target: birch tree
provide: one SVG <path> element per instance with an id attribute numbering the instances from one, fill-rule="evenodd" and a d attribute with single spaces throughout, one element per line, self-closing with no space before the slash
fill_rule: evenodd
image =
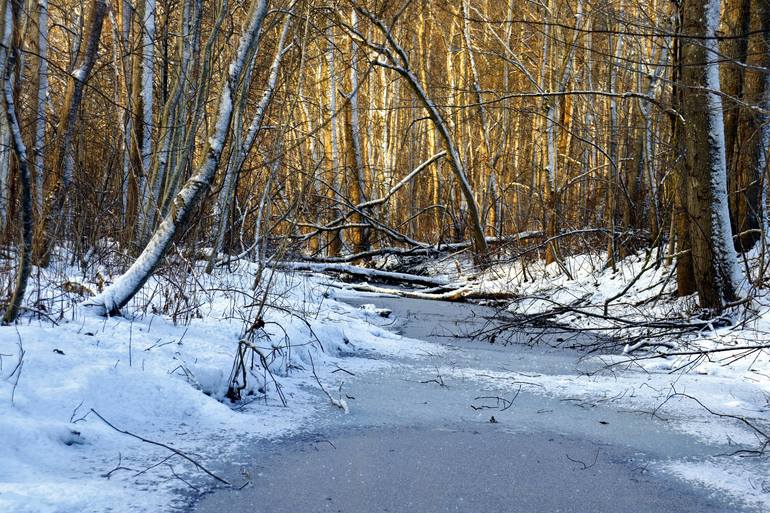
<path id="1" fill-rule="evenodd" d="M 35 175 L 35 205 L 38 216 L 43 215 L 44 181 L 44 157 L 46 122 L 46 113 L 49 87 L 48 74 L 48 0 L 38 0 L 37 4 L 38 8 L 38 43 L 37 47 L 38 55 L 38 80 L 34 143 L 33 148 Z"/>
<path id="2" fill-rule="evenodd" d="M 687 212 L 690 220 L 690 235 L 694 276 L 701 307 L 719 309 L 737 298 L 740 277 L 733 243 L 728 206 L 726 155 L 722 99 L 720 95 L 719 61 L 720 57 L 717 35 L 720 19 L 720 0 L 684 0 L 682 7 L 682 38 L 683 83 L 689 90 L 683 99 L 687 130 L 686 143 Z"/>
<path id="3" fill-rule="evenodd" d="M 65 208 L 69 190 L 72 183 L 75 164 L 75 150 L 73 140 L 77 124 L 77 116 L 83 97 L 85 85 L 96 61 L 100 41 L 103 22 L 107 9 L 105 0 L 91 0 L 89 12 L 89 22 L 83 34 L 74 71 L 69 75 L 57 129 L 57 138 L 52 161 L 55 168 L 55 184 L 50 193 L 46 212 L 38 224 L 36 250 L 38 259 L 41 264 L 47 264 L 54 234 L 50 233 L 64 219 L 66 224 Z"/>
<path id="4" fill-rule="evenodd" d="M 446 120 L 434 102 L 428 95 L 420 81 L 411 68 L 407 54 L 395 38 L 391 29 L 378 17 L 364 8 L 356 7 L 359 13 L 370 20 L 385 39 L 385 44 L 377 44 L 369 41 L 356 31 L 352 31 L 352 35 L 380 55 L 373 64 L 393 70 L 404 78 L 415 95 L 425 109 L 444 142 L 449 156 L 451 167 L 467 205 L 474 251 L 475 255 L 482 260 L 487 257 L 488 249 L 475 196 L 467 176 L 465 168 Z"/>
<path id="5" fill-rule="evenodd" d="M 157 205 L 157 198 L 151 197 L 148 185 L 153 152 L 153 133 L 154 87 L 155 78 L 154 67 L 154 56 L 156 21 L 156 0 L 144 0 L 141 24 L 142 41 L 141 52 L 141 84 L 140 88 L 141 118 L 141 138 L 139 142 L 140 168 L 138 176 L 138 188 L 139 201 L 137 225 L 137 241 L 140 245 L 145 239 L 147 231 L 151 229 L 151 225 Z"/>
<path id="6" fill-rule="evenodd" d="M 215 208 L 215 219 L 214 223 L 215 235 L 213 250 L 207 265 L 207 272 L 212 272 L 218 255 L 222 250 L 227 229 L 231 203 L 233 202 L 237 177 L 241 171 L 248 155 L 255 143 L 258 135 L 262 129 L 268 108 L 273 98 L 276 89 L 282 61 L 287 51 L 287 40 L 291 25 L 293 13 L 290 13 L 285 21 L 274 57 L 269 71 L 267 84 L 248 126 L 246 133 L 243 137 L 238 136 L 235 140 L 225 172 L 222 185 Z M 246 94 L 245 94 L 237 115 L 243 116 Z"/>
<path id="7" fill-rule="evenodd" d="M 247 57 L 256 44 L 260 30 L 268 9 L 268 0 L 260 0 L 252 4 L 235 54 L 229 65 L 227 76 L 219 95 L 218 108 L 213 129 L 209 137 L 203 160 L 176 196 L 169 211 L 156 229 L 147 245 L 128 270 L 102 292 L 89 300 L 84 304 L 100 314 L 117 314 L 145 284 L 161 261 L 178 230 L 185 225 L 191 212 L 199 203 L 203 195 L 211 185 L 215 176 L 230 127 L 234 104 L 240 81 L 247 65 Z"/>
<path id="8" fill-rule="evenodd" d="M 19 176 L 21 208 L 21 240 L 18 257 L 15 283 L 11 298 L 4 312 L 2 323 L 7 324 L 14 322 L 19 312 L 25 293 L 32 266 L 31 260 L 33 228 L 32 183 L 26 146 L 23 140 L 15 102 L 12 76 L 14 72 L 16 60 L 23 50 L 12 46 L 13 33 L 16 26 L 15 20 L 18 14 L 14 15 L 11 1 L 3 0 L 0 4 L 0 13 L 2 13 L 2 48 L 0 48 L 0 72 L 2 76 L 3 100 L 6 119 L 11 136 L 11 145 L 17 160 Z"/>

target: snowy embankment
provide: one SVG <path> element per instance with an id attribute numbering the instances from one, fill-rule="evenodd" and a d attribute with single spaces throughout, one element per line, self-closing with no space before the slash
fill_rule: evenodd
<path id="1" fill-rule="evenodd" d="M 58 324 L 27 312 L 18 325 L 0 328 L 0 512 L 167 512 L 182 490 L 220 484 L 172 448 L 204 466 L 213 461 L 238 461 L 238 448 L 250 438 L 283 436 L 297 430 L 320 408 L 325 416 L 342 414 L 319 391 L 313 369 L 334 400 L 344 407 L 344 372 L 335 372 L 338 365 L 355 372 L 370 370 L 386 363 L 362 356 L 377 354 L 416 354 L 428 344 L 406 341 L 367 321 L 381 319 L 375 310 L 357 310 L 331 298 L 333 292 L 310 277 L 275 273 L 267 299 L 271 307 L 258 314 L 262 295 L 251 291 L 255 270 L 242 264 L 234 273 L 223 271 L 213 276 L 182 272 L 171 278 L 153 279 L 121 317 L 100 318 L 74 305 L 97 289 L 106 271 L 79 277 L 76 269 L 57 270 L 55 275 L 37 274 L 43 292 L 26 302 L 44 309 Z M 251 341 L 266 357 L 275 380 L 255 361 L 238 405 L 225 398 L 239 338 L 258 315 L 266 324 Z M 119 431 L 124 431 L 169 447 L 154 444 Z M 284 408 L 276 383 L 288 403 Z"/>
<path id="2" fill-rule="evenodd" d="M 697 296 L 677 297 L 675 267 L 662 262 L 657 266 L 654 254 L 642 252 L 618 262 L 614 269 L 606 266 L 605 254 L 573 256 L 564 260 L 561 270 L 555 263 L 545 267 L 542 262 L 517 263 L 495 267 L 479 277 L 475 286 L 479 291 L 492 293 L 504 291 L 516 296 L 507 309 L 512 314 L 522 318 L 536 316 L 575 331 L 580 331 L 623 342 L 623 354 L 637 356 L 633 364 L 656 369 L 676 369 L 682 366 L 698 372 L 754 372 L 760 382 L 759 374 L 770 369 L 770 305 L 768 290 L 753 288 L 745 278 L 741 292 L 743 299 L 716 318 L 697 309 Z M 757 282 L 756 274 L 768 264 L 762 264 L 760 255 L 750 253 L 743 262 L 744 276 L 751 273 L 752 282 Z M 746 358 L 741 358 L 745 351 L 759 347 Z"/>
<path id="3" fill-rule="evenodd" d="M 588 335 L 604 337 L 598 349 L 582 359 L 585 375 L 544 376 L 519 378 L 537 384 L 533 390 L 588 406 L 610 405 L 665 420 L 667 425 L 702 440 L 726 447 L 722 455 L 702 462 L 675 461 L 665 466 L 671 473 L 763 508 L 770 508 L 770 483 L 766 478 L 770 465 L 764 454 L 770 439 L 770 296 L 766 289 L 752 288 L 744 277 L 742 292 L 744 300 L 715 319 L 698 311 L 695 296 L 676 298 L 676 277 L 673 265 L 655 265 L 655 257 L 642 252 L 618 263 L 615 270 L 607 267 L 605 254 L 575 256 L 565 259 L 562 270 L 555 264 L 546 267 L 542 262 L 517 263 L 491 268 L 475 285 L 482 291 L 515 293 L 516 298 L 506 309 L 516 319 L 544 319 L 528 326 L 532 334 L 565 328 L 561 337 L 566 345 L 583 343 Z M 767 265 L 758 252 L 747 255 L 740 265 L 754 284 Z M 513 377 L 505 372 L 474 378 L 499 383 Z M 466 376 L 467 371 L 453 371 Z"/>

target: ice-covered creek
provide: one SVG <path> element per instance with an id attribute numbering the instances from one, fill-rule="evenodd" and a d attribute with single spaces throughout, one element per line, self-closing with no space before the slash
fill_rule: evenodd
<path id="1" fill-rule="evenodd" d="M 247 513 L 374 512 L 573 512 L 577 513 L 666 512 L 728 512 L 757 511 L 662 472 L 659 463 L 674 460 L 698 460 L 730 449 L 709 444 L 672 428 L 649 414 L 620 408 L 613 401 L 583 402 L 549 394 L 527 382 L 527 375 L 578 375 L 578 354 L 569 350 L 492 344 L 445 335 L 469 331 L 485 323 L 494 310 L 463 304 L 380 297 L 344 299 L 354 305 L 369 303 L 392 310 L 396 320 L 391 328 L 408 337 L 435 342 L 445 347 L 445 351 L 420 359 L 396 359 L 389 368 L 346 378 L 344 392 L 353 397 L 350 414 L 333 413 L 319 416 L 305 433 L 276 441 L 254 443 L 251 485 L 240 491 L 222 490 L 205 496 L 193 507 L 195 512 Z M 470 406 L 498 406 L 495 399 L 476 399 L 481 396 L 514 400 L 509 409 L 475 409 Z"/>

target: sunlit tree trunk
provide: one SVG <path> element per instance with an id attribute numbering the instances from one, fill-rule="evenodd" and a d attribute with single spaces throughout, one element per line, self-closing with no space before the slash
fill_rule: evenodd
<path id="1" fill-rule="evenodd" d="M 38 83 L 35 128 L 35 137 L 33 147 L 35 174 L 35 209 L 39 217 L 43 213 L 44 183 L 44 157 L 46 122 L 46 109 L 49 89 L 48 72 L 48 0 L 38 0 L 38 57 Z"/>
<path id="2" fill-rule="evenodd" d="M 151 164 L 153 157 L 153 139 L 154 129 L 153 116 L 155 99 L 154 90 L 155 75 L 154 68 L 154 55 L 156 24 L 156 0 L 144 0 L 141 24 L 140 25 L 142 37 L 140 98 L 141 108 L 141 138 L 139 142 L 139 160 L 141 167 L 138 174 L 138 192 L 139 202 L 137 214 L 137 227 L 136 242 L 138 247 L 143 244 L 151 227 L 152 220 L 157 206 L 151 194 L 149 186 Z"/>
<path id="3" fill-rule="evenodd" d="M 77 114 L 83 98 L 84 88 L 95 63 L 101 35 L 103 20 L 107 11 L 105 0 L 92 0 L 89 12 L 90 19 L 82 39 L 86 45 L 80 44 L 80 53 L 77 58 L 76 67 L 68 79 L 57 130 L 57 139 L 52 160 L 55 172 L 53 178 L 55 182 L 50 193 L 46 212 L 38 225 L 36 246 L 37 258 L 41 264 L 47 264 L 55 228 L 64 220 L 65 226 L 67 217 L 65 211 L 68 192 L 72 182 L 75 163 L 75 150 L 73 140 L 77 124 Z"/>
<path id="4" fill-rule="evenodd" d="M 199 203 L 204 193 L 212 184 L 229 130 L 233 111 L 233 106 L 245 68 L 247 56 L 256 43 L 258 35 L 267 12 L 268 0 L 260 0 L 252 5 L 234 57 L 230 63 L 227 76 L 220 92 L 215 124 L 209 138 L 203 159 L 194 173 L 176 196 L 168 213 L 153 234 L 147 245 L 127 271 L 101 293 L 88 300 L 85 304 L 101 314 L 115 314 L 128 303 L 150 277 L 164 256 L 178 230 L 185 225 L 191 212 Z"/>

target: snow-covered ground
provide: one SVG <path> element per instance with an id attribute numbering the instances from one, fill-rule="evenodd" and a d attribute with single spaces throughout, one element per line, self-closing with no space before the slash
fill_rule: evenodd
<path id="1" fill-rule="evenodd" d="M 345 395 L 340 385 L 348 375 L 339 366 L 359 374 L 389 365 L 387 356 L 419 359 L 442 351 L 438 345 L 402 338 L 387 329 L 390 323 L 375 306 L 357 309 L 334 299 L 343 283 L 297 273 L 267 272 L 256 292 L 252 290 L 255 267 L 243 263 L 210 276 L 184 265 L 150 281 L 121 317 L 101 318 L 76 305 L 112 279 L 109 268 L 89 264 L 87 274 L 62 264 L 35 274 L 36 283 L 26 305 L 45 312 L 44 316 L 27 311 L 18 325 L 0 329 L 0 512 L 152 512 L 169 510 L 188 488 L 217 485 L 216 480 L 169 448 L 177 449 L 202 465 L 225 461 L 238 462 L 244 444 L 253 439 L 283 436 L 306 428 L 315 414 L 344 415 Z M 605 268 L 602 255 L 569 257 L 563 264 L 568 272 L 538 263 L 497 265 L 474 279 L 458 276 L 462 265 L 436 263 L 441 279 L 486 291 L 518 294 L 508 309 L 511 313 L 544 313 L 559 303 L 572 308 L 552 318 L 576 330 L 601 330 L 606 336 L 636 337 L 653 328 L 625 325 L 616 319 L 644 321 L 665 319 L 696 325 L 687 332 L 658 330 L 651 346 L 610 349 L 581 362 L 588 374 L 526 374 L 518 380 L 534 383 L 531 393 L 646 413 L 669 419 L 667 425 L 707 443 L 738 449 L 761 449 L 769 432 L 770 360 L 767 350 L 746 351 L 743 347 L 770 344 L 770 298 L 753 290 L 753 300 L 735 308 L 719 322 L 703 322 L 693 317 L 694 298 L 673 298 L 674 279 L 672 267 L 656 266 L 643 253 L 619 262 L 615 270 Z M 770 507 L 767 458 L 754 458 L 749 466 L 736 457 L 670 462 L 666 471 L 753 504 Z M 251 339 L 247 362 L 252 364 L 240 402 L 233 404 L 225 397 L 238 347 L 248 327 L 263 325 Z M 431 361 L 425 371 L 494 386 L 518 377 L 513 371 L 434 366 Z M 260 367 L 260 353 L 268 362 L 275 380 Z M 690 353 L 698 349 L 720 350 L 702 358 Z M 752 255 L 747 268 L 760 269 L 759 255 Z M 333 402 L 320 392 L 313 368 Z M 715 418 L 706 408 L 731 417 Z"/>
<path id="2" fill-rule="evenodd" d="M 186 488 L 215 485 L 217 481 L 168 448 L 140 440 L 120 430 L 178 449 L 204 466 L 213 461 L 237 461 L 240 444 L 253 436 L 270 437 L 286 435 L 302 428 L 316 409 L 324 408 L 329 415 L 344 414 L 319 393 L 312 367 L 335 401 L 344 406 L 344 398 L 337 389 L 346 374 L 335 371 L 337 363 L 354 372 L 371 370 L 385 364 L 376 359 L 359 357 L 372 353 L 417 355 L 426 344 L 404 340 L 377 326 L 381 313 L 370 309 L 355 309 L 328 297 L 334 293 L 311 277 L 278 273 L 273 276 L 267 299 L 272 306 L 259 315 L 260 293 L 251 291 L 255 268 L 243 263 L 231 272 L 223 269 L 211 277 L 197 271 L 151 281 L 121 317 L 103 318 L 75 306 L 105 279 L 106 269 L 83 276 L 75 267 L 37 274 L 43 292 L 27 301 L 47 311 L 59 325 L 27 312 L 18 325 L 0 328 L 0 512 L 165 512 Z M 275 381 L 255 361 L 240 402 L 232 405 L 225 397 L 240 337 L 258 316 L 266 324 L 251 341 L 266 356 Z M 278 382 L 288 404 L 284 408 L 274 383 Z"/>
<path id="3" fill-rule="evenodd" d="M 745 277 L 740 293 L 744 300 L 715 319 L 699 315 L 696 296 L 676 297 L 676 279 L 674 265 L 657 264 L 653 249 L 650 254 L 641 252 L 617 263 L 614 269 L 606 266 L 606 256 L 602 253 L 569 257 L 563 261 L 563 270 L 556 264 L 545 266 L 541 261 L 524 264 L 520 261 L 494 267 L 478 278 L 475 287 L 481 291 L 512 293 L 517 296 L 507 309 L 513 314 L 543 314 L 565 305 L 568 309 L 551 316 L 551 320 L 575 330 L 629 342 L 623 353 L 638 359 L 617 358 L 614 365 L 624 362 L 646 370 L 673 371 L 682 368 L 701 374 L 716 374 L 750 382 L 770 394 L 770 353 L 765 346 L 770 347 L 770 296 L 767 289 L 756 289 Z M 755 283 L 759 273 L 768 268 L 759 254 L 748 254 L 742 265 Z M 704 350 L 706 355 L 692 354 Z"/>
<path id="4" fill-rule="evenodd" d="M 770 462 L 764 452 L 770 442 L 770 297 L 768 290 L 752 286 L 768 269 L 768 258 L 758 250 L 741 257 L 741 296 L 745 299 L 715 320 L 697 310 L 697 296 L 676 297 L 675 266 L 656 259 L 655 250 L 636 253 L 608 268 L 604 252 L 576 255 L 546 266 L 542 260 L 520 260 L 494 265 L 477 276 L 468 262 L 438 261 L 427 266 L 432 274 L 453 279 L 459 288 L 490 295 L 509 294 L 515 296 L 505 309 L 515 317 L 547 316 L 548 321 L 568 329 L 560 339 L 582 343 L 596 334 L 610 342 L 581 362 L 585 374 L 519 376 L 514 373 L 444 367 L 436 371 L 460 379 L 471 379 L 497 386 L 505 382 L 531 382 L 530 391 L 591 406 L 601 404 L 666 419 L 666 425 L 707 443 L 725 446 L 724 456 L 702 461 L 679 460 L 667 466 L 668 472 L 770 511 Z M 540 329 L 525 323 L 512 328 L 527 331 L 526 342 L 535 338 Z"/>
<path id="5" fill-rule="evenodd" d="M 726 453 L 738 452 L 739 456 L 714 458 L 704 462 L 678 461 L 667 469 L 674 474 L 770 510 L 770 463 L 764 452 L 770 440 L 770 314 L 769 291 L 751 287 L 749 275 L 754 283 L 767 268 L 766 258 L 756 251 L 745 256 L 740 264 L 743 270 L 742 297 L 748 298 L 716 319 L 699 318 L 695 296 L 676 298 L 676 277 L 673 265 L 656 265 L 654 250 L 633 255 L 617 264 L 615 269 L 607 267 L 605 253 L 567 257 L 561 270 L 557 264 L 546 266 L 541 261 L 524 264 L 520 261 L 491 268 L 476 284 L 480 290 L 515 293 L 518 297 L 507 309 L 514 314 L 543 314 L 565 304 L 569 309 L 549 318 L 573 330 L 630 342 L 615 350 L 607 348 L 582 362 L 587 372 L 584 376 L 543 376 L 533 380 L 548 394 L 590 402 L 605 402 L 668 419 L 669 425 L 701 440 L 727 446 Z M 677 329 L 676 323 L 691 325 L 685 330 Z"/>

